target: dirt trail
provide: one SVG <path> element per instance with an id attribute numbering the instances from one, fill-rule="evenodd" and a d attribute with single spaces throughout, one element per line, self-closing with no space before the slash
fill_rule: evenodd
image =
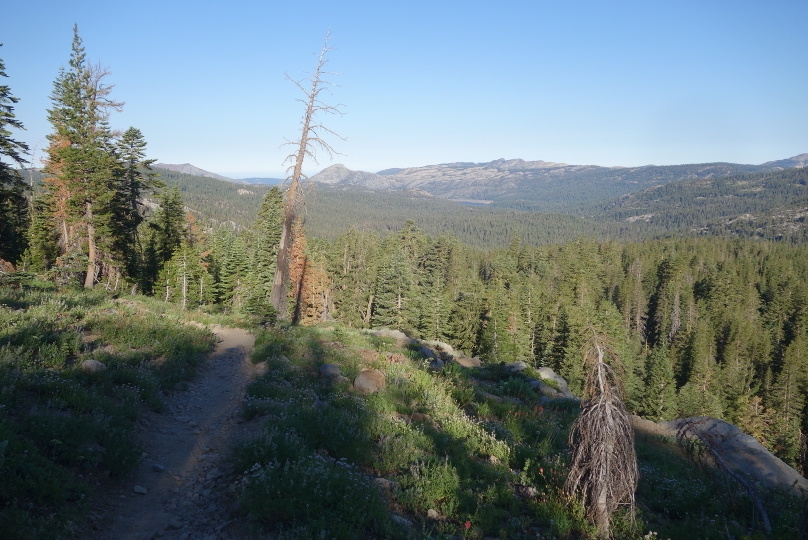
<path id="1" fill-rule="evenodd" d="M 249 428 L 239 420 L 239 410 L 247 385 L 253 376 L 253 367 L 249 360 L 255 338 L 242 329 L 210 327 L 219 340 L 215 351 L 211 353 L 186 391 L 178 392 L 167 399 L 167 408 L 163 414 L 147 413 L 142 417 L 138 441 L 146 455 L 133 475 L 119 482 L 120 487 L 111 489 L 90 515 L 95 540 L 143 540 L 157 538 L 189 540 L 223 540 L 234 537 L 226 532 L 231 522 L 229 508 L 235 498 L 229 489 L 224 456 L 232 442 L 244 436 Z M 135 493 L 135 485 L 146 489 L 146 494 Z"/>

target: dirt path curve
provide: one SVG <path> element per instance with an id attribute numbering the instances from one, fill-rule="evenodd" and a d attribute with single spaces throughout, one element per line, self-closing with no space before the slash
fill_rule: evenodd
<path id="1" fill-rule="evenodd" d="M 163 414 L 147 413 L 143 416 L 138 440 L 146 455 L 132 477 L 122 480 L 119 488 L 110 490 L 90 517 L 93 522 L 95 540 L 150 540 L 156 538 L 184 540 L 224 540 L 231 537 L 225 530 L 231 521 L 228 508 L 234 499 L 228 485 L 224 455 L 232 442 L 244 436 L 248 428 L 239 420 L 239 410 L 247 385 L 253 376 L 253 367 L 249 360 L 255 337 L 243 330 L 213 326 L 212 330 L 219 339 L 216 349 L 211 353 L 186 391 L 176 393 L 167 399 L 167 407 Z"/>

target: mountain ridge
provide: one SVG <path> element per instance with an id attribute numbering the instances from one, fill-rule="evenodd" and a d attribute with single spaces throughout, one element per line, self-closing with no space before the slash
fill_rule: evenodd
<path id="1" fill-rule="evenodd" d="M 595 165 L 577 165 L 539 160 L 501 159 L 481 163 L 463 162 L 447 163 L 417 167 L 385 169 L 376 173 L 352 170 L 339 163 L 324 169 L 310 178 L 312 182 L 340 186 L 352 186 L 378 190 L 416 190 L 449 200 L 488 200 L 501 207 L 537 211 L 570 211 L 579 209 L 599 200 L 616 198 L 645 189 L 679 180 L 724 177 L 738 174 L 798 168 L 808 165 L 808 153 L 785 159 L 767 162 L 759 165 L 726 163 L 722 162 L 678 165 L 627 167 L 607 167 Z"/>
<path id="2" fill-rule="evenodd" d="M 189 163 L 177 164 L 155 163 L 153 167 L 196 176 L 213 178 L 218 180 L 238 184 L 248 184 L 250 183 L 243 180 L 234 179 L 204 170 Z"/>

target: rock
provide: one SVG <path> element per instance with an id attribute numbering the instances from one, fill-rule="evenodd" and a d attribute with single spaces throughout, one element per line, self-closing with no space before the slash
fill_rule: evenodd
<path id="1" fill-rule="evenodd" d="M 387 358 L 389 362 L 397 364 L 401 364 L 405 362 L 407 358 L 406 357 L 406 356 L 401 353 L 388 353 Z"/>
<path id="2" fill-rule="evenodd" d="M 205 477 L 206 480 L 214 480 L 220 477 L 222 475 L 221 474 L 218 468 L 214 468 L 209 471 Z"/>
<path id="3" fill-rule="evenodd" d="M 551 398 L 556 398 L 562 396 L 559 392 L 549 385 L 535 379 L 530 379 L 530 385 L 532 389 L 540 393 L 544 396 Z"/>
<path id="4" fill-rule="evenodd" d="M 444 367 L 444 363 L 441 359 L 437 358 L 434 358 L 430 363 L 430 369 L 436 370 L 440 370 Z"/>
<path id="5" fill-rule="evenodd" d="M 794 469 L 772 454 L 759 442 L 753 437 L 744 433 L 736 426 L 721 420 L 707 417 L 695 417 L 697 418 L 679 419 L 656 424 L 674 435 L 685 422 L 686 422 L 719 453 L 721 457 L 734 472 L 754 483 L 759 482 L 768 488 L 787 491 L 803 496 L 808 490 L 808 481 Z"/>
<path id="6" fill-rule="evenodd" d="M 170 530 L 179 530 L 183 526 L 182 522 L 178 519 L 174 519 L 170 520 L 166 528 Z"/>
<path id="7" fill-rule="evenodd" d="M 267 374 L 269 370 L 266 360 L 261 362 L 254 365 L 254 372 L 256 377 L 261 377 Z"/>
<path id="8" fill-rule="evenodd" d="M 351 383 L 350 379 L 342 375 L 337 376 L 332 379 L 332 384 L 346 384 L 346 382 L 349 386 Z"/>
<path id="9" fill-rule="evenodd" d="M 500 459 L 493 455 L 490 455 L 489 458 L 489 463 L 493 464 L 491 465 L 496 465 L 500 464 Z"/>
<path id="10" fill-rule="evenodd" d="M 144 487 L 137 485 L 135 485 L 133 489 L 134 493 L 146 495 L 148 493 L 146 489 Z"/>
<path id="11" fill-rule="evenodd" d="M 371 363 L 376 362 L 379 358 L 379 353 L 374 350 L 361 348 L 357 351 L 364 362 Z"/>
<path id="12" fill-rule="evenodd" d="M 524 371 L 527 367 L 526 363 L 522 361 L 518 361 L 510 363 L 505 365 L 505 369 L 513 373 L 520 373 Z"/>
<path id="13" fill-rule="evenodd" d="M 156 472 L 161 473 L 165 471 L 165 467 L 163 465 L 154 463 L 152 466 L 153 471 Z"/>
<path id="14" fill-rule="evenodd" d="M 502 403 L 504 399 L 500 397 L 486 392 L 481 392 L 481 393 L 484 398 L 492 400 L 498 403 Z"/>
<path id="15" fill-rule="evenodd" d="M 534 498 L 538 495 L 538 491 L 536 488 L 529 486 L 516 486 L 518 494 L 524 498 Z"/>
<path id="16" fill-rule="evenodd" d="M 189 539 L 189 535 L 188 533 L 184 533 L 180 535 L 179 540 L 187 540 Z"/>
<path id="17" fill-rule="evenodd" d="M 430 508 L 427 513 L 427 517 L 430 519 L 436 520 L 440 518 L 440 514 L 435 510 Z"/>
<path id="18" fill-rule="evenodd" d="M 401 516 L 395 514 L 391 514 L 391 519 L 396 523 L 401 526 L 411 528 L 413 525 L 411 521 Z"/>
<path id="19" fill-rule="evenodd" d="M 315 399 L 312 405 L 315 409 L 322 410 L 328 407 L 328 401 L 320 400 L 319 398 L 315 398 Z"/>
<path id="20" fill-rule="evenodd" d="M 354 381 L 354 387 L 357 392 L 363 395 L 370 395 L 386 387 L 386 382 L 384 374 L 378 370 L 374 369 L 366 369 L 361 371 Z"/>
<path id="21" fill-rule="evenodd" d="M 419 412 L 414 412 L 410 417 L 412 421 L 417 422 L 424 422 L 428 419 L 427 415 L 424 414 Z"/>
<path id="22" fill-rule="evenodd" d="M 444 353 L 451 355 L 455 352 L 452 346 L 444 342 L 438 341 L 425 341 L 424 343 L 432 348 Z"/>
<path id="23" fill-rule="evenodd" d="M 175 417 L 175 420 L 181 423 L 188 423 L 190 420 L 190 418 L 186 416 L 179 416 Z"/>
<path id="24" fill-rule="evenodd" d="M 467 368 L 481 368 L 481 361 L 479 357 L 455 357 L 454 361 L 460 365 Z"/>
<path id="25" fill-rule="evenodd" d="M 107 369 L 107 366 L 101 362 L 93 359 L 87 359 L 81 363 L 82 370 L 88 373 L 95 373 L 103 371 Z"/>
<path id="26" fill-rule="evenodd" d="M 405 340 L 410 339 L 404 333 L 398 330 L 392 329 L 382 329 L 371 332 L 371 334 L 377 337 L 386 338 L 390 338 L 398 340 Z"/>
<path id="27" fill-rule="evenodd" d="M 198 423 L 194 421 L 190 421 L 189 424 L 190 427 L 193 428 L 197 427 L 198 425 Z"/>
<path id="28" fill-rule="evenodd" d="M 401 487 L 399 482 L 394 481 L 383 478 L 374 478 L 373 481 L 376 485 L 385 490 L 390 491 L 398 491 Z"/>
<path id="29" fill-rule="evenodd" d="M 282 363 L 287 365 L 291 364 L 291 360 L 287 357 L 284 355 L 278 355 L 275 359 Z"/>
<path id="30" fill-rule="evenodd" d="M 428 359 L 437 359 L 438 357 L 436 353 L 429 347 L 425 345 L 422 345 L 419 350 L 420 354 L 425 358 Z"/>
<path id="31" fill-rule="evenodd" d="M 543 367 L 538 370 L 539 375 L 546 380 L 554 380 L 558 387 L 558 390 L 564 398 L 575 398 L 574 394 L 569 390 L 568 385 L 565 379 L 558 375 L 549 367 Z"/>
<path id="32" fill-rule="evenodd" d="M 319 369 L 320 375 L 327 378 L 334 378 L 342 376 L 341 370 L 338 366 L 326 363 L 321 365 Z"/>

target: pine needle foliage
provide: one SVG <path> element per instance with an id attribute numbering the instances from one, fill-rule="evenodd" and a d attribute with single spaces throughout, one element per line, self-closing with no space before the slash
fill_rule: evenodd
<path id="1" fill-rule="evenodd" d="M 580 415 L 571 428 L 569 442 L 572 452 L 571 464 L 565 487 L 568 494 L 581 497 L 588 517 L 595 525 L 601 538 L 610 538 L 610 516 L 622 505 L 627 505 L 629 515 L 633 516 L 639 473 L 634 443 L 634 431 L 621 397 L 623 393 L 618 374 L 619 360 L 606 340 L 594 330 L 590 328 L 592 335 L 584 356 L 584 365 L 588 374 L 584 390 L 586 399 L 582 402 Z"/>

